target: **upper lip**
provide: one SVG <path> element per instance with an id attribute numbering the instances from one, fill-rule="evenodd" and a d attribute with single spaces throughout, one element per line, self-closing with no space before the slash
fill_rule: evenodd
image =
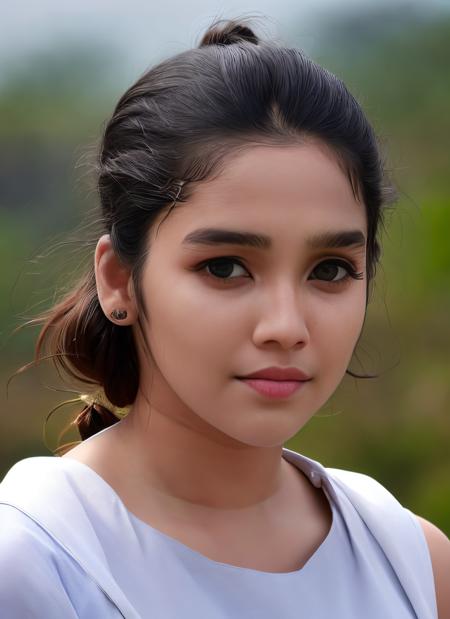
<path id="1" fill-rule="evenodd" d="M 272 366 L 257 371 L 244 376 L 240 376 L 237 378 L 256 378 L 279 381 L 289 380 L 302 381 L 310 380 L 310 377 L 295 367 L 276 367 Z"/>

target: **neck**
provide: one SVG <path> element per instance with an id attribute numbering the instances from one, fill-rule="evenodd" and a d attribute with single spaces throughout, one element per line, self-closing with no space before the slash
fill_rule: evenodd
<path id="1" fill-rule="evenodd" d="M 143 407 L 138 399 L 126 418 L 122 420 L 117 428 L 119 439 L 117 443 L 124 456 L 117 455 L 118 462 L 126 462 L 127 473 L 134 481 L 133 485 L 155 492 L 169 500 L 200 507 L 222 510 L 253 508 L 266 505 L 272 499 L 278 500 L 286 487 L 287 478 L 292 479 L 293 469 L 282 457 L 282 447 L 256 447 L 242 444 L 210 428 L 195 428 L 185 422 L 163 414 L 155 409 L 149 411 Z"/>

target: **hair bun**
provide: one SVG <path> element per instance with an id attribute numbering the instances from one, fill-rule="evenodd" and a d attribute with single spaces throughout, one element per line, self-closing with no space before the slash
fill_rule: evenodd
<path id="1" fill-rule="evenodd" d="M 244 41 L 246 41 L 258 45 L 259 39 L 251 29 L 239 22 L 233 20 L 220 20 L 209 27 L 202 39 L 199 45 L 199 48 L 210 45 L 228 45 Z M 224 21 L 226 22 L 221 26 L 219 24 Z"/>

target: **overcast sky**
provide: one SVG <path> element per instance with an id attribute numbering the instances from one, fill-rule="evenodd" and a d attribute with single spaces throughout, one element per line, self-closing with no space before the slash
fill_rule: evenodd
<path id="1" fill-rule="evenodd" d="M 120 46 L 133 57 L 142 53 L 164 56 L 193 45 L 214 17 L 230 18 L 236 15 L 253 14 L 268 17 L 264 21 L 265 27 L 282 36 L 287 36 L 292 22 L 307 24 L 315 13 L 329 7 L 357 4 L 368 4 L 363 0 L 355 1 L 349 0 L 188 0 L 81 0 L 72 1 L 50 0 L 26 1 L 16 0 L 12 3 L 4 1 L 0 31 L 0 53 L 10 58 L 38 49 L 46 48 L 53 43 L 66 42 L 86 39 Z"/>
<path id="2" fill-rule="evenodd" d="M 2 0 L 0 35 L 0 70 L 4 70 L 40 51 L 59 45 L 95 41 L 99 46 L 118 47 L 131 71 L 140 71 L 156 58 L 163 58 L 194 45 L 214 17 L 226 18 L 250 14 L 266 18 L 258 22 L 264 29 L 263 33 L 278 37 L 288 44 L 292 32 L 301 33 L 303 46 L 307 51 L 308 43 L 314 44 L 315 23 L 325 16 L 339 11 L 378 6 L 386 3 L 391 6 L 402 2 L 394 0 L 167 0 L 51 0 L 15 0 L 11 2 Z M 450 0 L 417 0 L 414 4 L 430 8 L 450 5 Z"/>

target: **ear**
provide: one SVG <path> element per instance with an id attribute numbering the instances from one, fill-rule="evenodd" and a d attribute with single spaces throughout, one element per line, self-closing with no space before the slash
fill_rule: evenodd
<path id="1" fill-rule="evenodd" d="M 132 279 L 130 270 L 122 264 L 113 249 L 109 234 L 105 234 L 98 241 L 95 252 L 95 274 L 98 296 L 101 307 L 107 318 L 116 324 L 125 325 L 132 325 L 137 319 L 137 308 Z M 127 316 L 124 320 L 117 321 L 111 318 L 111 313 L 114 309 L 127 310 Z"/>

